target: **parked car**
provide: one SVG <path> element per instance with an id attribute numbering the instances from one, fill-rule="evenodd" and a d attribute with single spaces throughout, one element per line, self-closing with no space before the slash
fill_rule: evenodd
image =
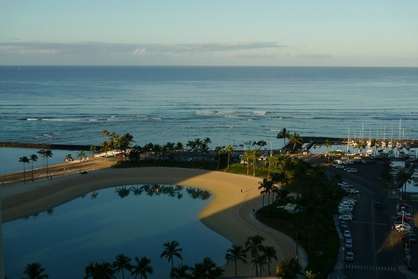
<path id="1" fill-rule="evenodd" d="M 350 239 L 345 239 L 344 247 L 347 249 L 351 249 L 353 247 L 352 244 L 352 240 Z"/>
<path id="2" fill-rule="evenodd" d="M 351 240 L 351 232 L 348 230 L 344 230 L 344 233 L 343 234 L 345 238 L 350 238 Z"/>
<path id="3" fill-rule="evenodd" d="M 405 232 L 410 232 L 411 230 L 411 226 L 409 224 L 405 223 L 400 223 L 402 224 L 395 224 L 394 227 L 395 230 L 402 233 Z"/>
<path id="4" fill-rule="evenodd" d="M 345 252 L 345 256 L 344 258 L 345 262 L 353 262 L 354 260 L 354 253 L 351 251 L 347 251 Z"/>
<path id="5" fill-rule="evenodd" d="M 345 215 L 341 215 L 337 218 L 339 218 L 339 220 L 350 221 L 353 219 L 351 214 L 343 214 Z"/>

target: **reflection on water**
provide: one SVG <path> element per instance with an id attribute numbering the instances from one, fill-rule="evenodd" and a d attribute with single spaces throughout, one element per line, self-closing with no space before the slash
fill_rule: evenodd
<path id="1" fill-rule="evenodd" d="M 160 258 L 163 242 L 175 240 L 182 245 L 184 261 L 191 265 L 208 256 L 221 266 L 224 262 L 224 252 L 229 246 L 229 242 L 205 227 L 197 218 L 197 214 L 204 206 L 210 196 L 209 192 L 198 189 L 167 185 L 126 185 L 94 192 L 38 214 L 3 224 L 7 278 L 21 278 L 25 265 L 32 262 L 40 262 L 46 269 L 51 278 L 82 278 L 84 267 L 93 261 L 112 261 L 115 255 L 122 253 L 132 258 L 146 256 L 151 258 L 154 269 L 153 278 L 167 278 L 169 267 L 165 261 Z"/>

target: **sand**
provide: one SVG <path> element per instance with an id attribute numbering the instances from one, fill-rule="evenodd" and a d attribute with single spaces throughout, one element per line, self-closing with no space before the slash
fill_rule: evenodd
<path id="1" fill-rule="evenodd" d="M 148 168 L 126 168 L 122 169 L 110 168 L 94 171 L 84 175 L 78 174 L 57 177 L 52 180 L 40 180 L 28 183 L 7 184 L 0 186 L 0 192 L 3 202 L 3 221 L 11 220 L 50 208 L 79 196 L 98 189 L 120 185 L 154 183 L 168 184 L 199 188 L 210 191 L 213 195 L 209 203 L 199 214 L 199 219 L 208 227 L 235 244 L 242 245 L 249 236 L 260 235 L 267 239 L 265 244 L 275 247 L 278 257 L 278 261 L 296 256 L 296 247 L 300 248 L 297 253 L 302 265 L 306 267 L 307 259 L 305 251 L 289 237 L 258 222 L 254 216 L 253 211 L 261 207 L 261 199 L 258 188 L 259 179 L 254 177 L 232 174 L 223 172 L 176 168 L 150 167 Z M 241 263 L 239 267 L 239 275 L 251 277 L 254 273 L 252 265 Z M 232 265 L 226 265 L 226 275 L 233 275 Z"/>

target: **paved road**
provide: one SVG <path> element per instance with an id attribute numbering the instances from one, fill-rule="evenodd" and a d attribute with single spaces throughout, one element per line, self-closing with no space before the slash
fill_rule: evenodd
<path id="1" fill-rule="evenodd" d="M 383 184 L 381 180 L 382 165 L 378 162 L 377 164 L 358 165 L 359 172 L 356 174 L 349 174 L 341 170 L 333 170 L 342 175 L 344 180 L 353 184 L 361 193 L 358 197 L 358 204 L 354 213 L 354 219 L 351 224 L 351 228 L 353 240 L 353 249 L 355 256 L 355 261 L 349 264 L 345 263 L 345 273 L 348 278 L 374 278 L 385 279 L 393 278 L 397 279 L 406 278 L 399 270 L 399 266 L 403 265 L 402 258 L 402 251 L 398 242 L 393 245 L 388 245 L 388 239 L 392 239 L 391 230 L 391 217 L 394 213 L 395 201 L 388 199 L 383 188 Z M 385 208 L 381 209 L 377 209 L 375 205 L 376 202 L 385 204 Z"/>

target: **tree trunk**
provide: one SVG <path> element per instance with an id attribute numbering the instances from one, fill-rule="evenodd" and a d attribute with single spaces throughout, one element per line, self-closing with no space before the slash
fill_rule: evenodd
<path id="1" fill-rule="evenodd" d="M 34 165 L 32 160 L 31 167 L 31 173 L 32 181 L 34 181 Z"/>
<path id="2" fill-rule="evenodd" d="M 227 167 L 229 170 L 230 162 L 230 154 L 228 151 L 227 163 Z"/>
<path id="3" fill-rule="evenodd" d="M 24 180 L 24 184 L 26 181 L 26 170 L 25 163 L 23 163 L 23 167 L 24 173 L 23 171 Z"/>
<path id="4" fill-rule="evenodd" d="M 238 276 L 237 263 L 236 259 L 234 262 L 235 272 L 235 276 Z"/>

